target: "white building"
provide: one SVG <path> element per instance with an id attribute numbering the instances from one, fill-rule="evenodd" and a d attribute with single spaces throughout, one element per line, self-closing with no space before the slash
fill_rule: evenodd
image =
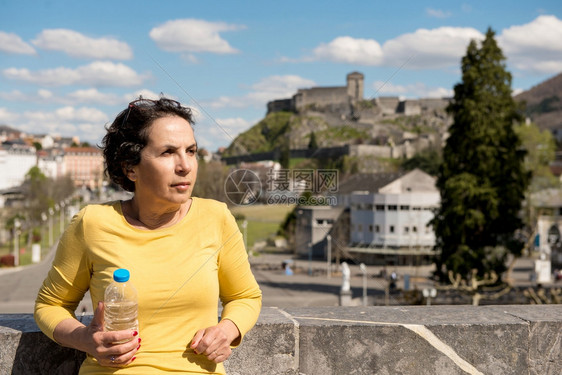
<path id="1" fill-rule="evenodd" d="M 25 181 L 25 176 L 31 168 L 36 165 L 36 155 L 35 148 L 17 144 L 5 145 L 0 146 L 0 190 L 9 188 L 21 185 Z"/>
<path id="2" fill-rule="evenodd" d="M 55 179 L 59 178 L 65 175 L 66 171 L 64 162 L 63 155 L 42 150 L 37 153 L 37 166 L 45 176 L 50 178 Z"/>
<path id="3" fill-rule="evenodd" d="M 351 245 L 348 250 L 352 253 L 361 253 L 387 255 L 430 255 L 434 254 L 435 236 L 430 222 L 434 215 L 434 210 L 440 205 L 440 195 L 435 185 L 435 178 L 418 169 L 399 175 L 381 175 L 369 185 L 363 186 L 358 186 L 358 190 L 351 192 L 349 198 L 351 210 L 350 217 L 350 225 L 351 229 L 350 238 Z"/>

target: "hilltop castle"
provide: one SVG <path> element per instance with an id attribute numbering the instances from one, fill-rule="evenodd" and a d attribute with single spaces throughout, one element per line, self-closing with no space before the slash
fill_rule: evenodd
<path id="1" fill-rule="evenodd" d="M 448 98 L 428 98 L 412 100 L 402 100 L 397 97 L 379 97 L 375 99 L 364 99 L 364 74 L 357 72 L 353 72 L 346 75 L 347 86 L 337 87 L 316 87 L 305 89 L 299 89 L 292 98 L 270 101 L 267 105 L 267 113 L 286 111 L 301 113 L 311 110 L 336 113 L 346 118 L 357 120 L 362 117 L 361 113 L 368 109 L 371 115 L 375 113 L 385 115 L 396 114 L 413 115 L 420 114 L 426 111 L 443 109 L 450 103 Z"/>

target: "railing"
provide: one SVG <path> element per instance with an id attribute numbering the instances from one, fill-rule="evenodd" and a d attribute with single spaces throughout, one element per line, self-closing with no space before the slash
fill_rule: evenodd
<path id="1" fill-rule="evenodd" d="M 406 374 L 495 374 L 559 375 L 562 371 L 562 305 L 533 305 L 461 306 L 344 307 L 306 308 L 264 308 L 257 324 L 225 364 L 228 375 L 277 374 L 291 375 Z M 85 354 L 58 346 L 39 331 L 31 315 L 6 315 L 0 315 L 0 374 L 75 374 Z"/>

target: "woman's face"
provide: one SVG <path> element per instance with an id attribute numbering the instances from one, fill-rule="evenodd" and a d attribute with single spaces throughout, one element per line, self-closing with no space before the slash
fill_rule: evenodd
<path id="1" fill-rule="evenodd" d="M 160 118 L 154 121 L 149 130 L 148 142 L 141 152 L 141 162 L 132 168 L 127 175 L 135 184 L 135 194 L 139 202 L 166 204 L 181 204 L 187 202 L 191 196 L 197 175 L 197 146 L 191 126 L 184 118 L 174 116 Z"/>

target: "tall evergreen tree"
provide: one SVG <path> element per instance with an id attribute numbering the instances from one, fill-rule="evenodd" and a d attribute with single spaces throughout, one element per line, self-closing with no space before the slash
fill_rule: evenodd
<path id="1" fill-rule="evenodd" d="M 529 175 L 523 164 L 525 152 L 520 146 L 520 141 L 513 127 L 521 118 L 519 107 L 511 95 L 511 75 L 506 69 L 504 57 L 494 38 L 495 33 L 489 28 L 480 46 L 474 40 L 470 43 L 462 60 L 462 82 L 454 86 L 454 98 L 447 110 L 453 117 L 454 121 L 449 130 L 450 135 L 443 151 L 443 162 L 436 182 L 441 194 L 441 204 L 433 222 L 436 235 L 436 246 L 442 253 L 436 258 L 437 274 L 442 280 L 448 270 L 467 278 L 472 269 L 477 269 L 479 277 L 492 270 L 500 274 L 505 270 L 505 260 L 508 253 L 519 254 L 524 244 L 515 239 L 514 232 L 523 225 L 518 213 L 529 182 Z"/>

